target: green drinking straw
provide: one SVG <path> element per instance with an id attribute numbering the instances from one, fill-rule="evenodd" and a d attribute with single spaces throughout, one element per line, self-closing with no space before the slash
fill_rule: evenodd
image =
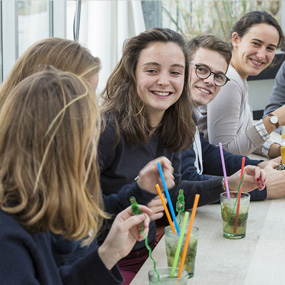
<path id="1" fill-rule="evenodd" d="M 190 212 L 186 211 L 184 217 L 184 218 L 180 235 L 177 247 L 175 254 L 175 255 L 171 272 L 170 277 L 173 278 L 174 278 L 174 275 L 176 268 L 179 256 L 182 244 L 185 231 L 189 215 L 189 213 Z"/>
<path id="2" fill-rule="evenodd" d="M 180 228 L 181 220 L 181 211 L 182 213 L 185 209 L 185 203 L 184 198 L 183 189 L 181 189 L 180 188 L 179 193 L 176 204 L 176 210 L 178 213 L 179 222 L 178 223 L 178 224 Z"/>
<path id="3" fill-rule="evenodd" d="M 153 269 L 155 273 L 157 276 L 157 280 L 159 283 L 160 278 L 158 273 L 156 269 L 156 264 L 153 258 L 152 257 L 152 251 L 148 244 L 148 238 L 146 234 L 144 232 L 144 227 L 143 222 L 140 224 L 141 226 L 142 233 L 145 239 L 145 243 L 146 247 L 147 248 L 149 252 L 149 256 L 153 263 Z M 133 197 L 130 197 L 131 207 L 133 216 L 134 215 L 143 213 L 142 212 L 139 208 L 138 203 L 136 201 L 135 197 L 131 196 Z"/>
<path id="4" fill-rule="evenodd" d="M 242 177 L 240 181 L 240 184 L 239 184 L 237 196 L 234 204 L 233 213 L 235 208 L 236 207 L 239 195 L 240 195 L 241 187 L 243 181 L 244 175 L 242 175 Z"/>

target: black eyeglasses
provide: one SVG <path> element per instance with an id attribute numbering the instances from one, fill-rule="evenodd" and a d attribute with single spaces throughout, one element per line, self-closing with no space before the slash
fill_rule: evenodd
<path id="1" fill-rule="evenodd" d="M 195 74 L 201 79 L 206 79 L 210 77 L 212 73 L 213 75 L 214 73 L 214 82 L 216 86 L 220 87 L 225 85 L 230 79 L 223 73 L 218 73 L 212 72 L 208 66 L 200 64 L 196 64 L 192 62 L 191 63 L 196 67 L 195 70 Z"/>

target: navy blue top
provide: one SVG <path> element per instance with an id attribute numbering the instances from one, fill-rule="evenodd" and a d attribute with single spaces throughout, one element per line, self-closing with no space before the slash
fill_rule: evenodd
<path id="1" fill-rule="evenodd" d="M 82 284 L 121 284 L 123 280 L 121 275 L 116 265 L 110 272 L 104 265 L 98 254 L 98 246 L 92 245 L 93 250 L 86 251 L 84 257 L 78 258 L 72 262 L 72 265 L 57 266 L 56 262 L 53 255 L 52 245 L 52 235 L 48 232 L 31 234 L 25 228 L 21 226 L 13 216 L 0 210 L 0 272 L 1 284 L 5 285 L 18 284 L 39 284 L 43 285 L 48 284 L 52 285 L 61 284 L 77 285 Z"/>
<path id="2" fill-rule="evenodd" d="M 221 165 L 220 149 L 216 146 L 208 142 L 204 137 L 203 133 L 201 131 L 200 136 L 203 164 L 203 173 L 207 173 L 208 175 L 204 174 L 200 175 L 194 165 L 196 159 L 196 155 L 193 147 L 190 148 L 182 152 L 182 162 L 181 166 L 182 178 L 186 180 L 201 181 L 209 180 L 215 178 L 210 175 L 223 176 L 223 173 Z M 228 177 L 229 176 L 240 170 L 242 161 L 242 156 L 233 154 L 223 150 L 225 163 Z M 251 200 L 257 201 L 258 200 L 263 200 L 267 198 L 267 193 L 266 188 L 261 191 L 257 189 L 250 192 L 251 196 Z M 257 165 L 261 161 L 256 160 L 252 160 L 246 157 L 245 160 L 245 165 Z"/>
<path id="3" fill-rule="evenodd" d="M 155 134 L 150 137 L 148 144 L 143 144 L 139 146 L 132 143 L 127 142 L 121 134 L 119 142 L 114 148 L 116 137 L 115 127 L 107 121 L 107 125 L 100 137 L 98 149 L 98 153 L 100 168 L 100 180 L 102 191 L 105 196 L 117 194 L 123 191 L 125 194 L 124 198 L 118 200 L 120 208 L 124 205 L 126 207 L 130 205 L 129 198 L 131 193 L 135 196 L 138 203 L 146 205 L 150 201 L 157 195 L 152 194 L 146 191 L 140 189 L 134 179 L 138 176 L 140 170 L 150 161 L 161 156 L 167 157 L 172 163 L 174 169 L 175 187 L 169 190 L 173 205 L 177 204 L 176 203 L 180 188 L 184 190 L 186 208 L 192 208 L 196 194 L 200 194 L 199 205 L 200 206 L 217 201 L 220 194 L 223 190 L 221 182 L 222 178 L 218 177 L 214 179 L 203 181 L 190 181 L 181 179 L 181 152 L 175 153 L 164 147 L 162 143 Z M 114 213 L 118 206 L 112 201 L 109 203 L 105 201 L 107 212 Z M 149 242 L 153 241 L 155 237 L 155 222 L 150 223 Z M 145 246 L 144 241 L 136 244 L 134 250 Z"/>

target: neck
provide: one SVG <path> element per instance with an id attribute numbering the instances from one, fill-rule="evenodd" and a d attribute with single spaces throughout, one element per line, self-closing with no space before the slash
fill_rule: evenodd
<path id="1" fill-rule="evenodd" d="M 236 56 L 235 57 L 235 53 L 233 53 L 232 58 L 230 63 L 232 67 L 234 67 L 238 73 L 244 81 L 247 79 L 248 75 L 246 74 L 242 71 L 242 67 L 239 62 Z"/>

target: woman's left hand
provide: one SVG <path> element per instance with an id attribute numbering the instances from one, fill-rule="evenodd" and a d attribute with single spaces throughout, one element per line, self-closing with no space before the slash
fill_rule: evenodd
<path id="1" fill-rule="evenodd" d="M 253 166 L 249 165 L 245 167 L 244 168 L 244 173 L 243 171 L 244 176 L 242 184 L 242 191 L 244 192 L 248 192 L 257 188 L 260 190 L 263 190 L 265 186 L 266 178 L 265 171 L 256 166 Z M 235 191 L 237 191 L 240 183 L 240 178 L 241 170 L 240 170 L 228 178 L 228 182 L 230 190 Z"/>
<path id="2" fill-rule="evenodd" d="M 136 215 L 132 215 L 132 211 L 131 207 L 129 207 L 117 215 L 113 223 L 109 233 L 101 246 L 99 247 L 98 252 L 100 257 L 107 268 L 110 269 L 122 258 L 129 254 L 133 247 L 136 241 L 144 240 L 141 227 L 141 223 L 143 223 L 144 229 L 144 233 L 146 236 L 148 235 L 150 219 L 148 215 L 152 215 L 152 210 L 145 206 L 139 205 L 139 208 L 142 212 L 142 214 Z"/>
<path id="3" fill-rule="evenodd" d="M 153 221 L 162 218 L 164 214 L 164 209 L 163 205 L 159 196 L 156 196 L 155 198 L 150 201 L 147 205 L 147 207 L 149 207 L 152 211 L 154 213 L 149 216 L 151 221 Z M 165 193 L 162 193 L 163 199 L 164 197 L 165 204 L 167 204 L 167 200 L 164 194 Z"/>

